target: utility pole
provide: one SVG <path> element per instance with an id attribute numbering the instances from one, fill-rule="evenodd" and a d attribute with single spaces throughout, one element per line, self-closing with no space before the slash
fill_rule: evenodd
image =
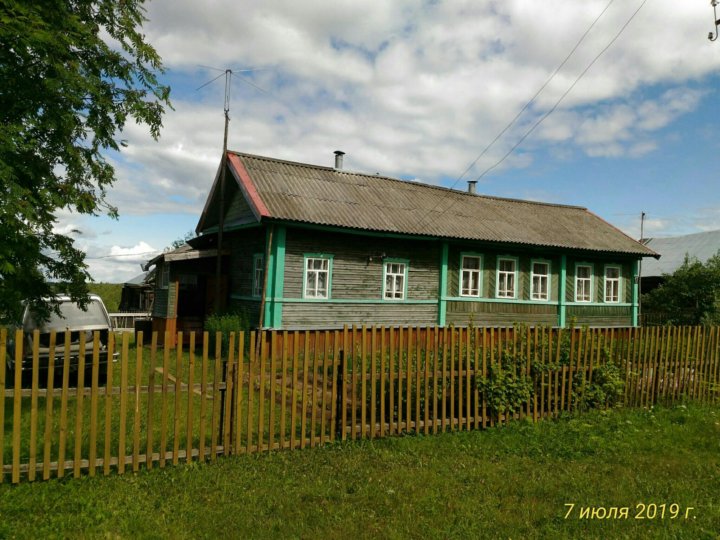
<path id="1" fill-rule="evenodd" d="M 220 175 L 219 179 L 220 183 L 220 196 L 218 214 L 218 231 L 216 273 L 215 294 L 214 311 L 216 315 L 220 312 L 222 304 L 221 299 L 222 289 L 221 285 L 222 277 L 222 261 L 223 241 L 225 198 L 225 186 L 227 162 L 227 146 L 229 119 L 230 87 L 230 80 L 233 70 L 225 69 L 224 130 L 223 145 Z"/>

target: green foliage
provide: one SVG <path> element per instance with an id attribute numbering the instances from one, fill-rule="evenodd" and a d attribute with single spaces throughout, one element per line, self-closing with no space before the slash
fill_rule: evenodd
<path id="1" fill-rule="evenodd" d="M 666 324 L 683 325 L 714 324 L 720 323 L 720 252 L 704 263 L 695 258 L 686 257 L 683 265 L 672 274 L 664 275 L 665 281 L 660 287 L 643 296 L 642 301 L 645 312 L 663 314 Z"/>
<path id="2" fill-rule="evenodd" d="M 619 404 L 624 392 L 624 383 L 622 374 L 618 365 L 613 360 L 593 370 L 591 382 L 582 372 L 575 375 L 573 383 L 575 390 L 573 396 L 577 409 L 584 410 L 596 408 L 608 409 Z"/>
<path id="3" fill-rule="evenodd" d="M 101 283 L 91 283 L 89 286 L 89 292 L 97 295 L 101 297 L 105 305 L 108 312 L 118 312 L 120 303 L 123 284 Z"/>
<path id="4" fill-rule="evenodd" d="M 115 170 L 106 158 L 106 153 L 118 151 L 127 143 L 118 136 L 128 121 L 147 125 L 152 136 L 158 138 L 165 106 L 169 106 L 169 88 L 160 84 L 157 77 L 163 70 L 160 58 L 141 32 L 144 15 L 143 0 L 79 0 L 75 2 L 3 2 L 0 8 L 0 191 L 2 198 L 0 215 L 0 319 L 18 319 L 23 299 L 29 299 L 36 313 L 46 315 L 53 306 L 44 299 L 52 295 L 52 282 L 63 282 L 65 290 L 77 301 L 87 301 L 89 277 L 84 253 L 76 247 L 70 234 L 56 230 L 57 214 L 62 210 L 94 215 L 104 211 L 115 218 L 118 211 L 107 203 L 107 191 L 115 181 Z"/>
<path id="5" fill-rule="evenodd" d="M 209 347 L 211 352 L 214 352 L 216 344 L 216 332 L 222 332 L 222 347 L 223 351 L 227 351 L 229 346 L 229 336 L 231 332 L 250 331 L 250 325 L 246 316 L 242 314 L 230 314 L 212 315 L 206 319 L 204 327 L 209 334 Z"/>

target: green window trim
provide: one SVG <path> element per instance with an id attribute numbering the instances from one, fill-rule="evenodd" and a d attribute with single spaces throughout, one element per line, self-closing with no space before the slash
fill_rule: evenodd
<path id="1" fill-rule="evenodd" d="M 409 259 L 389 258 L 383 258 L 383 265 L 382 288 L 381 299 L 386 302 L 395 302 L 407 300 L 409 267 L 410 263 Z M 404 264 L 403 287 L 403 294 L 402 298 L 386 298 L 386 284 L 388 272 L 387 271 L 388 265 L 392 264 Z"/>
<path id="2" fill-rule="evenodd" d="M 537 258 L 539 259 L 531 259 L 530 266 L 530 300 L 542 304 L 551 302 L 552 296 L 552 265 L 550 260 Z M 543 275 L 547 278 L 547 298 L 543 299 L 534 298 L 534 283 L 535 281 L 534 264 L 543 264 L 547 265 L 547 273 Z"/>
<path id="3" fill-rule="evenodd" d="M 495 298 L 500 299 L 519 299 L 519 285 L 518 281 L 519 273 L 519 258 L 514 256 L 504 256 L 498 256 L 496 260 L 496 277 Z M 514 266 L 513 289 L 513 296 L 500 296 L 500 266 L 502 261 L 512 261 Z"/>
<path id="4" fill-rule="evenodd" d="M 332 283 L 333 263 L 334 255 L 326 253 L 303 253 L 303 274 L 302 299 L 320 300 L 326 300 L 332 298 Z M 327 279 L 327 289 L 326 296 L 322 297 L 318 296 L 307 296 L 307 287 L 308 261 L 309 259 L 328 260 Z"/>
<path id="5" fill-rule="evenodd" d="M 459 260 L 458 279 L 458 296 L 468 298 L 479 298 L 483 296 L 483 279 L 484 275 L 483 270 L 483 254 L 476 252 L 461 252 Z M 463 263 L 465 258 L 475 258 L 479 259 L 479 263 L 477 271 L 478 273 L 478 294 L 463 294 L 463 277 L 464 267 Z"/>
<path id="6" fill-rule="evenodd" d="M 595 282 L 594 275 L 594 264 L 587 262 L 576 262 L 575 265 L 574 281 L 573 302 L 583 304 L 592 304 L 594 297 L 594 286 Z M 590 269 L 589 276 L 589 300 L 578 300 L 578 268 L 586 267 Z M 581 279 L 587 279 L 586 277 Z"/>
<path id="7" fill-rule="evenodd" d="M 609 304 L 615 305 L 621 303 L 621 299 L 623 298 L 623 277 L 622 266 L 618 264 L 605 264 L 603 271 L 604 278 L 603 285 L 603 302 Z M 607 299 L 607 289 L 608 277 L 607 273 L 608 269 L 614 269 L 618 270 L 617 287 L 618 287 L 617 296 L 617 300 L 613 301 Z"/>

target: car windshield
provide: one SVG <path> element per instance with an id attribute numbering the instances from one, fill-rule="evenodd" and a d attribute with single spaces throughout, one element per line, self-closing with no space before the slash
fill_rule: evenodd
<path id="1" fill-rule="evenodd" d="M 76 303 L 70 302 L 62 302 L 59 307 L 61 315 L 54 313 L 51 314 L 50 319 L 41 327 L 45 331 L 52 331 L 50 330 L 63 331 L 68 328 L 75 329 L 90 326 L 107 326 L 108 322 L 103 308 L 100 302 L 96 300 L 91 300 L 87 307 L 87 311 L 83 311 Z M 31 315 L 27 323 L 26 331 L 38 327 Z"/>

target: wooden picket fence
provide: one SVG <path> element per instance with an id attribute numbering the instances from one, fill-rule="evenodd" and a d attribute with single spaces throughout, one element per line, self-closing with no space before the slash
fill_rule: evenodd
<path id="1" fill-rule="evenodd" d="M 620 404 L 643 407 L 686 399 L 717 404 L 720 399 L 719 327 L 593 329 L 388 327 L 364 327 L 339 330 L 237 332 L 226 335 L 178 335 L 177 348 L 161 348 L 155 333 L 147 344 L 142 333 L 109 338 L 107 354 L 117 356 L 103 384 L 99 335 L 93 337 L 93 354 L 72 358 L 69 333 L 49 336 L 49 370 L 40 363 L 38 334 L 34 334 L 30 374 L 0 372 L 0 482 L 60 478 L 70 470 L 74 476 L 117 473 L 198 460 L 215 460 L 218 456 L 318 446 L 336 440 L 383 437 L 410 432 L 430 434 L 452 430 L 478 429 L 524 417 L 535 421 L 588 407 Z M 619 374 L 621 389 L 612 401 L 591 402 L 589 389 L 604 382 L 609 365 Z M 492 385 L 502 378 L 524 384 L 520 402 L 499 406 Z M 8 332 L 0 329 L 0 366 L 13 354 L 17 363 L 23 356 L 23 333 L 13 334 L 15 347 L 8 351 Z"/>

